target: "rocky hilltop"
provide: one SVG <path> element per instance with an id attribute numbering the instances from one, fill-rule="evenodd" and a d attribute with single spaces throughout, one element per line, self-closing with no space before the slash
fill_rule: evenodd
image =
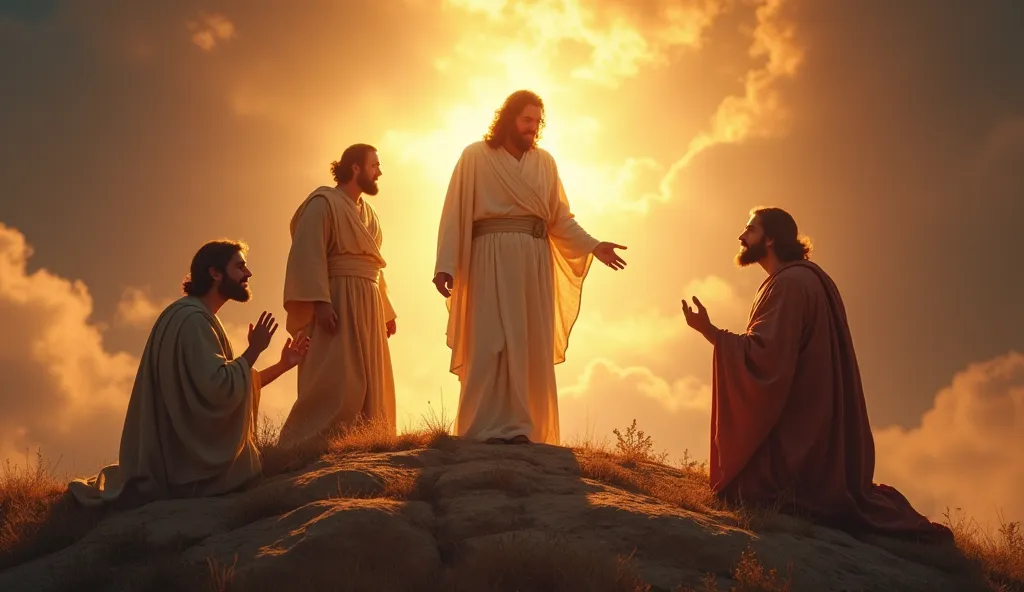
<path id="1" fill-rule="evenodd" d="M 442 437 L 388 451 L 345 450 L 336 448 L 299 469 L 284 470 L 249 490 L 221 498 L 165 501 L 109 514 L 71 545 L 0 572 L 0 590 L 41 592 L 51 590 L 337 590 L 408 591 L 563 590 L 582 591 L 693 590 L 830 590 L 927 591 L 985 589 L 958 551 L 879 541 L 867 541 L 782 515 L 720 507 L 707 490 L 706 477 L 692 467 L 679 468 L 588 448 L 574 449 L 541 445 L 503 446 L 472 444 Z"/>

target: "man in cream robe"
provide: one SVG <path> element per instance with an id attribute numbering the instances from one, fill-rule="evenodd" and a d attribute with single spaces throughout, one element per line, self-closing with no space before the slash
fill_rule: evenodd
<path id="1" fill-rule="evenodd" d="M 349 147 L 332 167 L 337 187 L 318 187 L 300 204 L 291 221 L 292 244 L 287 262 L 283 304 L 287 313 L 286 329 L 294 336 L 305 335 L 311 339 L 309 352 L 298 368 L 298 397 L 281 431 L 280 444 L 290 445 L 350 426 L 361 420 L 378 421 L 394 433 L 396 425 L 395 390 L 388 338 L 396 331 L 396 314 L 391 304 L 383 273 L 386 263 L 381 254 L 382 232 L 377 214 L 362 194 L 376 195 L 380 166 L 376 149 L 363 143 Z"/>
<path id="2" fill-rule="evenodd" d="M 102 468 L 97 476 L 70 482 L 69 492 L 84 506 L 99 506 L 107 502 L 130 506 L 156 499 L 220 495 L 239 489 L 261 475 L 261 462 L 254 438 L 261 388 L 298 363 L 308 346 L 308 340 L 286 341 L 280 362 L 262 371 L 255 370 L 255 362 L 278 328 L 272 316 L 264 312 L 255 326 L 250 325 L 248 349 L 237 359 L 216 312 L 227 300 L 247 301 L 250 296 L 247 284 L 250 274 L 244 259 L 245 245 L 230 241 L 214 241 L 202 246 L 193 259 L 189 278 L 184 284 L 185 295 L 165 308 L 154 324 L 144 350 L 128 406 L 120 446 L 119 463 Z"/>
<path id="3" fill-rule="evenodd" d="M 466 147 L 454 169 L 441 215 L 434 282 L 439 292 L 448 299 L 447 345 L 452 349 L 450 371 L 459 377 L 461 389 L 455 428 L 460 438 L 495 443 L 560 443 L 557 391 L 554 365 L 564 361 L 569 335 L 579 312 L 582 287 L 594 255 L 611 268 L 620 270 L 625 264 L 614 251 L 619 245 L 601 242 L 589 235 L 574 219 L 553 157 L 535 144 L 543 119 L 543 102 L 530 91 L 518 91 L 508 97 L 485 140 Z"/>

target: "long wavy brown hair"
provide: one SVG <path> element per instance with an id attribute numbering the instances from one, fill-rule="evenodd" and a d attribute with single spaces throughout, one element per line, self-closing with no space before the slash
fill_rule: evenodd
<path id="1" fill-rule="evenodd" d="M 508 135 L 516 131 L 516 119 L 528 105 L 538 106 L 542 113 L 534 143 L 540 139 L 545 125 L 545 120 L 543 115 L 544 107 L 542 99 L 534 92 L 527 90 L 519 90 L 508 96 L 500 109 L 495 111 L 495 116 L 488 131 L 482 138 L 490 148 L 497 148 L 501 146 Z"/>

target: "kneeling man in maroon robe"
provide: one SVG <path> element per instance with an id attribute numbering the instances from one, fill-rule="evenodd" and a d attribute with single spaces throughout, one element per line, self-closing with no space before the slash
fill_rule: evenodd
<path id="1" fill-rule="evenodd" d="M 844 306 L 835 283 L 820 267 L 809 261 L 810 242 L 799 237 L 796 223 L 789 213 L 777 208 L 755 209 L 739 239 L 742 247 L 736 259 L 740 267 L 757 263 L 769 274 L 758 290 L 745 333 L 737 334 L 714 327 L 703 304 L 694 296 L 695 311 L 684 299 L 681 305 L 688 324 L 714 345 L 710 475 L 712 488 L 724 499 L 758 505 L 777 505 L 806 514 L 822 523 L 847 530 L 924 539 L 951 540 L 952 532 L 920 515 L 902 494 L 890 486 L 873 484 L 875 452 L 860 375 Z"/>

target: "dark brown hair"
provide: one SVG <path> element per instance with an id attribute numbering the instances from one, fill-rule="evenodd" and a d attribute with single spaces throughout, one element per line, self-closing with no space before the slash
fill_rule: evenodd
<path id="1" fill-rule="evenodd" d="M 213 286 L 213 278 L 209 272 L 211 267 L 225 274 L 227 265 L 237 252 L 245 253 L 248 248 L 244 242 L 229 240 L 215 240 L 206 243 L 198 250 L 192 260 L 189 273 L 182 284 L 184 294 L 196 297 L 204 296 Z"/>
<path id="2" fill-rule="evenodd" d="M 535 140 L 539 140 L 546 121 L 543 115 L 544 105 L 542 100 L 536 93 L 526 90 L 519 90 L 508 96 L 500 109 L 495 112 L 495 116 L 489 129 L 483 138 L 487 145 L 492 148 L 497 148 L 501 146 L 508 134 L 516 129 L 515 120 L 527 106 L 532 105 L 541 109 L 542 113 Z"/>
<path id="3" fill-rule="evenodd" d="M 376 152 L 377 150 L 374 146 L 367 144 L 360 143 L 352 145 L 345 149 L 340 159 L 331 163 L 330 170 L 335 181 L 339 185 L 349 182 L 354 176 L 353 166 L 359 166 L 362 170 L 366 165 L 367 157 L 370 152 Z"/>
<path id="4" fill-rule="evenodd" d="M 764 239 L 773 239 L 773 249 L 779 261 L 784 263 L 804 259 L 810 259 L 812 244 L 809 237 L 800 237 L 795 219 L 787 212 L 781 208 L 769 207 L 759 207 L 751 210 L 750 214 L 756 216 L 764 232 Z"/>

